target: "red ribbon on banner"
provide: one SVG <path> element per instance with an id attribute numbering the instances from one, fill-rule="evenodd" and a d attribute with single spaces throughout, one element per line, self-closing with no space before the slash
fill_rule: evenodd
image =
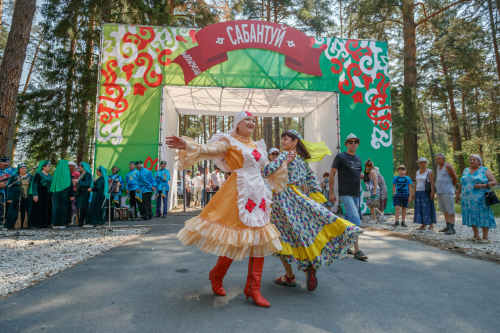
<path id="1" fill-rule="evenodd" d="M 205 70 L 228 60 L 227 52 L 242 49 L 253 48 L 264 49 L 277 52 L 285 55 L 285 65 L 291 69 L 303 73 L 316 76 L 323 76 L 319 63 L 319 57 L 325 48 L 313 48 L 310 38 L 305 34 L 293 28 L 275 23 L 259 21 L 245 20 L 224 22 L 208 26 L 200 30 L 196 34 L 197 46 L 186 51 L 175 58 L 173 62 L 181 66 L 183 71 L 186 85 Z"/>

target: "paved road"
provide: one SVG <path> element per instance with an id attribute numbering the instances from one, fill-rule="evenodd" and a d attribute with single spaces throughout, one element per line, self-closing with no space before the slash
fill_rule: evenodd
<path id="1" fill-rule="evenodd" d="M 283 272 L 279 259 L 272 257 L 267 258 L 265 263 L 262 293 L 271 303 L 270 309 L 260 308 L 245 299 L 243 292 L 246 279 L 247 261 L 233 263 L 224 281 L 227 297 L 214 296 L 207 276 L 215 261 L 215 256 L 203 253 L 194 247 L 183 247 L 174 236 L 189 216 L 177 215 L 132 225 L 152 225 L 154 229 L 132 241 L 66 270 L 34 286 L 0 301 L 0 329 L 1 333 L 20 332 L 177 332 L 437 332 L 500 332 L 500 265 L 441 251 L 419 243 L 391 237 L 374 232 L 365 232 L 361 239 L 363 249 L 370 257 L 369 262 L 360 262 L 349 257 L 319 271 L 319 286 L 315 292 L 307 292 L 304 275 L 298 275 L 299 286 L 292 288 L 275 285 L 271 280 Z"/>

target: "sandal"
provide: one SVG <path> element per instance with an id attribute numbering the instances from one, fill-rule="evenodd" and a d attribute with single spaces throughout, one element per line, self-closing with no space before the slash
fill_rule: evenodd
<path id="1" fill-rule="evenodd" d="M 351 248 L 348 248 L 346 253 L 350 255 L 354 255 L 354 253 Z"/>
<path id="2" fill-rule="evenodd" d="M 318 282 L 316 276 L 316 269 L 311 265 L 309 265 L 306 271 L 307 271 L 307 287 L 308 291 L 312 291 L 315 290 L 318 284 Z"/>
<path id="3" fill-rule="evenodd" d="M 420 227 L 415 229 L 418 230 L 426 230 L 426 229 L 425 225 L 423 225 Z"/>
<path id="4" fill-rule="evenodd" d="M 286 274 L 284 276 L 275 278 L 274 282 L 279 285 L 285 285 L 290 287 L 294 287 L 296 286 L 296 282 L 291 282 L 296 279 L 294 274 L 290 279 Z M 283 281 L 283 277 L 285 277 L 285 281 Z"/>
<path id="5" fill-rule="evenodd" d="M 473 237 L 471 237 L 466 240 L 468 241 L 476 241 L 476 242 L 480 239 Z"/>
<path id="6" fill-rule="evenodd" d="M 490 239 L 481 239 L 476 241 L 479 243 L 487 244 L 491 243 L 491 240 Z"/>
<path id="7" fill-rule="evenodd" d="M 359 260 L 364 261 L 369 258 L 360 250 L 354 255 L 355 258 Z"/>

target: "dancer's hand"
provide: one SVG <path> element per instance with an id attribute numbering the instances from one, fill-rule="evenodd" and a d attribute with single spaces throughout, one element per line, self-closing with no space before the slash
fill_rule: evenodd
<path id="1" fill-rule="evenodd" d="M 38 196 L 34 196 L 33 199 L 35 202 L 38 202 Z"/>
<path id="2" fill-rule="evenodd" d="M 290 151 L 288 154 L 286 159 L 285 162 L 287 165 L 294 161 L 296 156 L 296 152 L 294 151 Z"/>
<path id="3" fill-rule="evenodd" d="M 186 141 L 182 138 L 172 135 L 171 137 L 167 137 L 166 140 L 166 144 L 167 144 L 169 148 L 184 150 L 186 149 Z"/>

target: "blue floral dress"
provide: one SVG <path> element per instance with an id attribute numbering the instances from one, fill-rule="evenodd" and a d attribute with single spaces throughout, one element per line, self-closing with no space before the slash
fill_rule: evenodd
<path id="1" fill-rule="evenodd" d="M 310 264 L 316 269 L 322 266 L 328 266 L 334 261 L 345 256 L 347 249 L 352 246 L 362 232 L 362 229 L 345 220 L 338 217 L 316 201 L 324 202 L 325 198 L 320 195 L 322 190 L 318 181 L 308 164 L 298 155 L 295 160 L 287 165 L 288 179 L 288 184 L 283 191 L 274 191 L 273 196 L 273 204 L 271 216 L 271 221 L 281 233 L 281 242 L 283 250 L 274 254 L 274 256 L 281 257 L 291 264 L 297 264 L 299 270 L 306 270 Z M 277 159 L 265 166 L 262 171 L 263 177 L 268 177 L 283 167 L 288 152 L 282 152 Z M 303 184 L 309 191 L 309 196 L 315 198 L 315 200 L 308 198 L 301 191 Z"/>
<path id="2" fill-rule="evenodd" d="M 480 227 L 496 228 L 495 218 L 490 207 L 486 205 L 484 194 L 485 194 L 486 190 L 485 188 L 478 189 L 474 188 L 474 184 L 485 184 L 489 182 L 486 173 L 487 167 L 480 167 L 477 171 L 472 174 L 469 172 L 469 168 L 465 169 L 460 180 L 462 188 L 461 191 L 462 224 L 470 227 L 474 225 Z"/>

